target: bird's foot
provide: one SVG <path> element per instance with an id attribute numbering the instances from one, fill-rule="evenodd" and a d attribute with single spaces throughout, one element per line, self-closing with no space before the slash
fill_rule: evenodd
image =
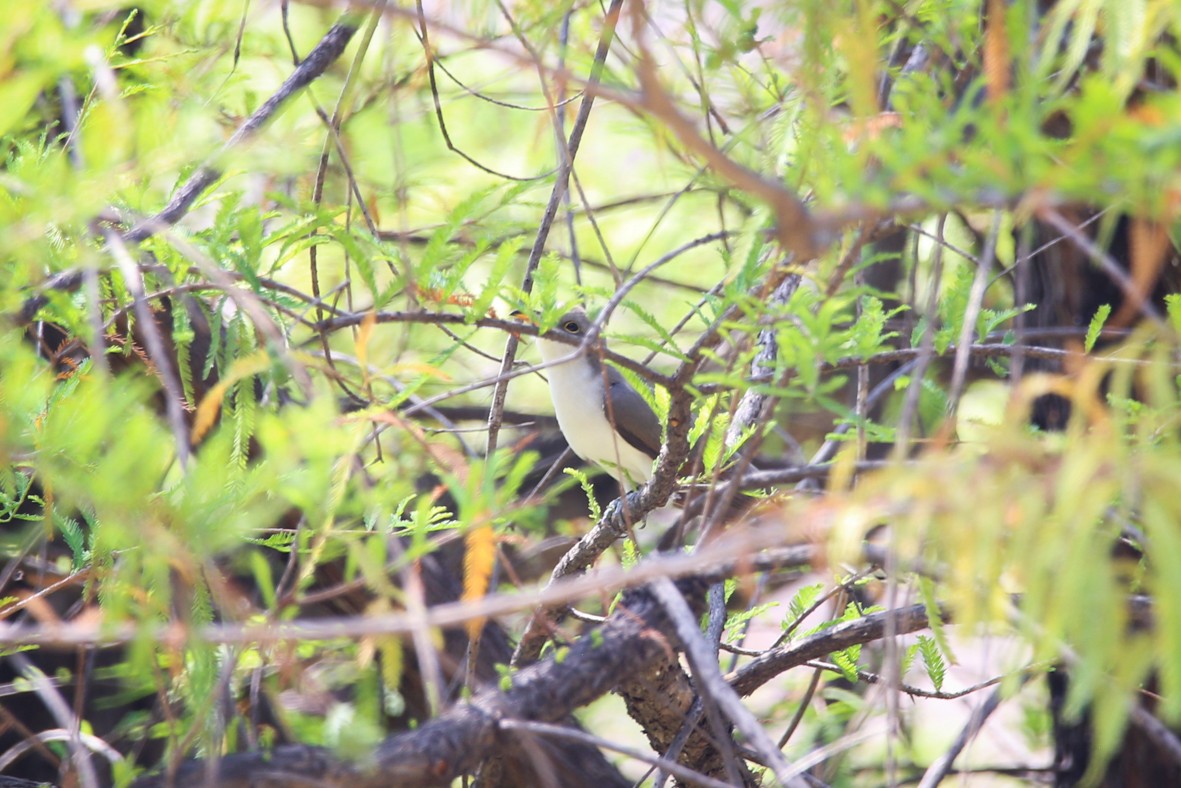
<path id="1" fill-rule="evenodd" d="M 604 510 L 602 518 L 603 522 L 611 524 L 617 531 L 624 532 L 629 525 L 638 523 L 642 528 L 646 521 L 636 517 L 634 513 L 638 511 L 640 506 L 640 496 L 638 491 L 631 491 L 612 501 Z"/>

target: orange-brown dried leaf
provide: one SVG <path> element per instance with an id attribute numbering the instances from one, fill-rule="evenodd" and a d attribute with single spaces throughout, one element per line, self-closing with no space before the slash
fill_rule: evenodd
<path id="1" fill-rule="evenodd" d="M 354 341 L 355 353 L 362 376 L 368 381 L 368 347 L 371 340 L 376 323 L 376 315 L 375 311 L 369 311 L 363 318 Z"/>
<path id="2" fill-rule="evenodd" d="M 1159 223 L 1142 219 L 1133 219 L 1130 224 L 1130 242 L 1132 293 L 1125 298 L 1119 309 L 1108 322 L 1108 328 L 1123 328 L 1135 322 L 1146 299 L 1156 286 L 1171 247 L 1171 241 L 1165 226 Z"/>
<path id="3" fill-rule="evenodd" d="M 988 20 L 985 36 L 983 59 L 987 98 L 992 102 L 1000 101 L 1009 91 L 1010 69 L 1010 59 L 1009 46 L 1005 26 L 1005 0 L 988 0 Z"/>
<path id="4" fill-rule="evenodd" d="M 485 524 L 472 527 L 465 536 L 465 545 L 463 591 L 461 598 L 464 602 L 477 602 L 485 596 L 490 584 L 492 571 L 496 558 L 496 547 L 497 539 L 493 526 Z M 477 638 L 485 622 L 484 617 L 475 617 L 467 622 L 466 627 L 469 638 L 473 639 Z"/>
<path id="5" fill-rule="evenodd" d="M 264 372 L 270 365 L 270 359 L 266 351 L 259 351 L 235 361 L 223 379 L 210 389 L 197 408 L 191 432 L 191 441 L 195 444 L 202 440 L 215 423 L 226 394 L 231 386 L 243 379 Z"/>

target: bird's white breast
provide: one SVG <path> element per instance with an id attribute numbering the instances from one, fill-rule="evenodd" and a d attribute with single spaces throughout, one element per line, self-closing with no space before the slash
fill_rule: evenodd
<path id="1" fill-rule="evenodd" d="M 556 416 L 561 430 L 572 450 L 581 458 L 601 466 L 630 489 L 646 481 L 652 474 L 652 459 L 618 435 L 607 419 L 603 405 L 603 376 L 582 356 L 546 369 Z M 574 350 L 573 346 L 546 340 L 538 340 L 542 357 L 547 363 L 568 355 Z"/>

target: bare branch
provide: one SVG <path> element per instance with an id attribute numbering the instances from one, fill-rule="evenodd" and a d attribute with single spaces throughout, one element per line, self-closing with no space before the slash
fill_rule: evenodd
<path id="1" fill-rule="evenodd" d="M 748 695 L 771 679 L 789 669 L 826 656 L 831 652 L 880 639 L 885 635 L 888 619 L 893 619 L 894 634 L 907 634 L 927 628 L 929 624 L 924 604 L 916 604 L 907 607 L 879 612 L 829 628 L 769 652 L 755 659 L 726 678 L 740 695 Z M 941 611 L 941 616 L 946 619 L 947 611 Z"/>
<path id="2" fill-rule="evenodd" d="M 627 592 L 610 619 L 591 636 L 579 639 L 558 659 L 552 658 L 525 668 L 513 676 L 511 689 L 501 692 L 492 687 L 415 729 L 384 741 L 367 768 L 343 764 L 321 749 L 302 746 L 277 747 L 272 752 L 235 754 L 222 757 L 218 765 L 217 782 L 224 788 L 297 784 L 310 780 L 319 785 L 352 788 L 446 785 L 463 775 L 472 773 L 500 744 L 509 731 L 499 723 L 505 719 L 551 722 L 586 704 L 666 657 L 674 646 L 661 634 L 670 627 L 662 606 L 645 590 Z M 178 784 L 190 784 L 206 775 L 204 762 L 187 763 L 176 775 Z M 678 586 L 683 594 L 700 602 L 706 586 L 699 580 L 685 580 Z M 165 785 L 161 777 L 137 781 L 139 788 Z"/>
<path id="3" fill-rule="evenodd" d="M 725 683 L 717 665 L 716 655 L 702 637 L 695 617 L 673 582 L 666 579 L 659 579 L 651 585 L 653 593 L 665 609 L 685 649 L 701 691 L 713 702 L 719 705 L 760 756 L 773 770 L 781 784 L 803 788 L 809 784 L 805 780 L 788 776 L 791 768 L 763 727 L 743 705 L 731 687 Z"/>

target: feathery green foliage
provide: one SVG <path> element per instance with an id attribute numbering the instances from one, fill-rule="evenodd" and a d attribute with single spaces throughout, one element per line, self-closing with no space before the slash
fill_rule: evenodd
<path id="1" fill-rule="evenodd" d="M 936 691 L 957 683 L 947 667 L 989 635 L 1017 644 L 1033 673 L 1055 663 L 1069 676 L 1065 715 L 1091 720 L 1096 780 L 1128 731 L 1129 707 L 1150 687 L 1160 720 L 1181 727 L 1181 504 L 1178 499 L 1181 301 L 1171 288 L 1181 223 L 1181 7 L 1169 0 L 784 2 L 756 8 L 730 0 L 636 7 L 621 17 L 599 83 L 588 85 L 605 20 L 599 4 L 463 3 L 446 20 L 385 5 L 343 18 L 359 32 L 318 78 L 243 139 L 230 139 L 341 20 L 314 3 L 262 7 L 154 0 L 132 10 L 15 2 L 0 23 L 0 262 L 0 619 L 46 633 L 64 622 L 118 642 L 89 674 L 75 660 L 54 664 L 62 688 L 101 678 L 104 697 L 64 694 L 80 725 L 128 758 L 107 769 L 115 783 L 183 759 L 300 741 L 361 762 L 383 738 L 440 713 L 470 682 L 512 685 L 503 650 L 520 622 L 507 618 L 470 654 L 421 617 L 463 588 L 463 536 L 482 526 L 488 597 L 519 583 L 528 594 L 608 502 L 590 470 L 555 471 L 545 383 L 503 363 L 508 313 L 523 308 L 546 330 L 575 302 L 598 306 L 629 286 L 606 332 L 613 350 L 647 361 L 661 377 L 701 361 L 679 391 L 620 368 L 658 414 L 691 413 L 689 442 L 703 441 L 703 479 L 712 483 L 745 440 L 758 440 L 757 468 L 801 473 L 772 489 L 745 526 L 776 547 L 813 545 L 815 575 L 791 593 L 773 569 L 753 583 L 737 558 L 722 642 L 775 650 L 877 615 L 880 604 L 920 604 L 930 633 L 887 649 L 876 640 L 834 649 L 823 681 L 788 671 L 766 725 L 774 736 L 799 723 L 785 750 L 793 758 L 848 735 L 861 717 L 896 713 L 864 691 L 866 672 L 902 678 L 916 654 Z M 868 745 L 816 772 L 834 786 L 918 771 L 934 759 L 918 745 L 896 738 L 889 763 Z M 635 526 L 614 561 L 641 577 L 658 552 L 707 554 L 726 529 L 661 545 L 667 523 L 662 512 Z M 565 198 L 551 200 L 584 98 L 596 97 Z M 214 175 L 189 207 L 150 222 L 204 167 Z M 882 525 L 887 580 L 871 579 L 860 547 Z M 735 424 L 744 396 L 768 397 L 760 422 Z M 328 636 L 279 637 L 280 625 L 324 621 Z M 5 641 L 2 652 L 53 662 L 55 651 Z M 619 610 L 619 587 L 570 604 Z M 805 227 L 787 226 L 783 205 L 799 198 Z M 367 623 L 415 618 L 414 627 L 371 632 Z M 757 659 L 737 649 L 730 679 Z M 815 248 L 780 246 L 797 231 Z M 526 339 L 515 360 L 536 360 Z"/>

